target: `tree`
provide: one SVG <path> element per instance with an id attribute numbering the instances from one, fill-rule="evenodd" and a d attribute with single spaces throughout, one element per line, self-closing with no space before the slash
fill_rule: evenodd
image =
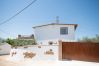
<path id="1" fill-rule="evenodd" d="M 18 39 L 14 39 L 8 38 L 7 40 L 6 38 L 6 43 L 10 44 L 12 47 L 20 46 L 31 45 L 35 45 L 36 44 L 34 39 L 32 40 L 26 40 L 20 39 L 22 40 Z"/>
<path id="2" fill-rule="evenodd" d="M 7 40 L 6 38 L 6 43 L 10 44 L 11 46 L 15 46 L 14 41 L 13 39 L 8 38 Z"/>
<path id="3" fill-rule="evenodd" d="M 86 37 L 82 37 L 84 38 L 78 40 L 78 41 L 83 42 L 98 42 L 99 44 L 99 35 L 97 33 L 96 36 L 91 38 Z"/>
<path id="4" fill-rule="evenodd" d="M 0 43 L 4 43 L 6 41 L 2 38 L 0 38 Z"/>
<path id="5" fill-rule="evenodd" d="M 2 38 L 0 38 L 0 43 L 2 43 Z"/>
<path id="6" fill-rule="evenodd" d="M 35 45 L 36 44 L 34 38 L 33 40 L 29 40 L 19 39 L 12 39 L 14 40 L 14 44 L 17 46 L 21 46 L 28 45 Z"/>

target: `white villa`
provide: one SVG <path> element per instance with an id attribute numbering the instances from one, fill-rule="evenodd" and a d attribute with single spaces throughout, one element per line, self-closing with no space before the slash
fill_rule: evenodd
<path id="1" fill-rule="evenodd" d="M 69 42 L 71 41 L 75 41 L 75 31 L 77 27 L 77 24 L 66 24 L 52 23 L 54 24 L 49 24 L 38 26 L 33 27 L 35 35 L 34 33 L 34 36 L 37 42 L 37 45 L 34 45 L 30 47 L 26 48 L 22 48 L 22 47 L 15 49 L 11 49 L 10 56 L 10 60 L 14 61 L 17 60 L 15 61 L 20 61 L 25 59 L 27 58 L 31 58 L 33 60 L 59 60 L 61 56 L 60 53 L 61 55 L 60 51 L 59 46 L 60 48 L 59 41 L 59 40 L 66 41 L 66 42 L 69 41 Z"/>
<path id="2" fill-rule="evenodd" d="M 35 38 L 37 40 L 37 44 L 44 45 L 54 44 L 57 45 L 59 40 L 66 41 L 75 41 L 75 31 L 77 27 L 77 24 L 64 24 L 52 23 L 54 24 L 49 24 L 38 26 L 32 27 L 34 28 Z"/>

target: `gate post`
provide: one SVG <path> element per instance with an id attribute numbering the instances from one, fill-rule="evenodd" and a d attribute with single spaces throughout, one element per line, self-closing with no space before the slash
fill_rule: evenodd
<path id="1" fill-rule="evenodd" d="M 58 52 L 58 56 L 59 54 L 58 59 L 61 60 L 62 60 L 62 40 L 59 40 L 59 43 L 58 50 L 59 48 Z"/>

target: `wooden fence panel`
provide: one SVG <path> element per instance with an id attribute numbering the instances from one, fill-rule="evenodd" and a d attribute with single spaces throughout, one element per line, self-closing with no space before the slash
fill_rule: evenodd
<path id="1" fill-rule="evenodd" d="M 78 42 L 62 42 L 62 59 L 72 60 L 76 60 L 87 61 L 92 61 L 99 62 L 99 43 L 92 43 Z"/>

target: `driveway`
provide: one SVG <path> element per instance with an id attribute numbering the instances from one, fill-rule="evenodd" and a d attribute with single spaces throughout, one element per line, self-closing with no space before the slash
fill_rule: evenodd
<path id="1" fill-rule="evenodd" d="M 85 66 L 83 65 L 88 66 L 99 66 L 99 63 L 94 62 L 90 62 L 76 61 L 75 60 L 69 61 L 42 61 L 44 60 L 40 61 L 34 61 L 30 59 L 26 59 L 23 61 L 9 61 L 8 57 L 10 56 L 8 55 L 2 55 L 4 56 L 0 56 L 0 66 L 57 66 L 55 65 L 60 66 Z"/>

